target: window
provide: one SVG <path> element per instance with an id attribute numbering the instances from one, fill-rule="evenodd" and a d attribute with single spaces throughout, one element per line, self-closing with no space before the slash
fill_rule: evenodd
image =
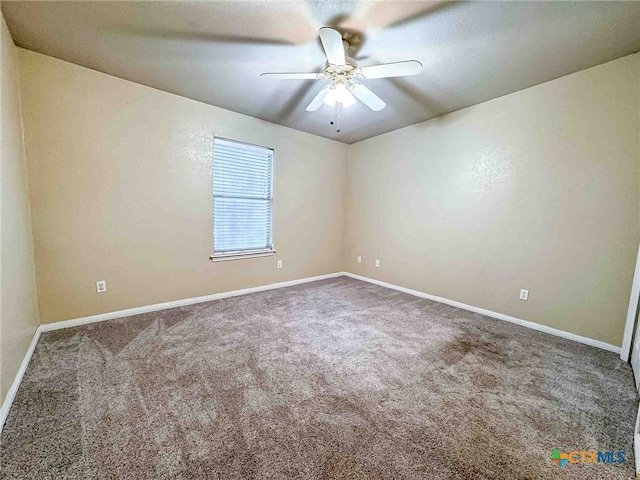
<path id="1" fill-rule="evenodd" d="M 273 254 L 272 232 L 273 170 L 273 150 L 267 148 L 216 137 L 214 141 L 213 167 L 214 219 L 214 246 L 213 259 L 225 259 L 242 255 Z"/>

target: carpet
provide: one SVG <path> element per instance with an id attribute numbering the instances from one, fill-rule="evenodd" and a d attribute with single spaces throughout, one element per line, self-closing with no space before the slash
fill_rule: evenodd
<path id="1" fill-rule="evenodd" d="M 263 479 L 630 479 L 634 473 L 632 440 L 637 404 L 631 369 L 615 354 L 353 279 L 340 277 L 317 282 L 45 333 L 41 337 L 11 409 L 0 440 L 2 478 L 10 479 L 80 478 L 95 479 Z M 561 468 L 549 459 L 554 451 L 625 451 L 624 463 L 568 463 Z"/>

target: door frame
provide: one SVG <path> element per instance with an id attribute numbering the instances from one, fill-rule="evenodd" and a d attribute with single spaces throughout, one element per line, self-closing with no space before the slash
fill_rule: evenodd
<path id="1" fill-rule="evenodd" d="M 620 354 L 620 358 L 627 363 L 630 359 L 630 356 L 637 312 L 640 298 L 640 248 L 639 246 L 632 286 L 625 327 Z"/>
<path id="2" fill-rule="evenodd" d="M 640 410 L 639 410 L 635 426 L 634 435 L 634 454 L 635 462 L 636 478 L 640 478 Z"/>
<path id="3" fill-rule="evenodd" d="M 640 296 L 640 246 L 639 248 L 635 268 L 629 303 L 624 333 L 620 353 L 620 358 L 627 363 L 631 360 L 630 356 L 632 347 L 632 342 L 636 325 L 636 321 Z M 640 479 L 640 409 L 639 409 L 634 431 L 634 450 L 636 477 Z M 640 376 L 640 372 L 634 372 L 634 382 L 637 387 L 640 378 L 636 379 L 636 376 Z"/>

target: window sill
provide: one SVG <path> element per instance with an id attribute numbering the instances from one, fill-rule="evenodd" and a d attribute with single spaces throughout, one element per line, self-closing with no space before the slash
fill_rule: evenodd
<path id="1" fill-rule="evenodd" d="M 277 252 L 274 250 L 261 250 L 263 251 L 237 252 L 225 254 L 215 254 L 210 256 L 210 260 L 214 262 L 237 260 L 245 259 L 258 258 L 272 256 Z"/>

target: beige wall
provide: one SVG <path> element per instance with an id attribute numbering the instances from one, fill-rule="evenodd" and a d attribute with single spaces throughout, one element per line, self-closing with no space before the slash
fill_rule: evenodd
<path id="1" fill-rule="evenodd" d="M 347 244 L 345 263 L 348 271 L 618 345 L 621 341 L 639 237 L 639 53 L 454 113 L 351 145 L 348 175 Z M 529 301 L 518 300 L 520 288 L 529 289 Z M 374 258 L 381 259 L 381 268 L 374 268 Z M 362 255 L 362 264 L 356 263 L 356 255 Z"/>
<path id="2" fill-rule="evenodd" d="M 0 397 L 1 403 L 10 387 L 39 322 L 38 315 L 30 217 L 27 187 L 26 164 L 24 155 L 16 49 L 2 17 L 0 24 L 0 94 L 1 126 L 0 213 Z"/>
<path id="3" fill-rule="evenodd" d="M 340 271 L 343 265 L 344 209 L 346 190 L 346 145 L 132 83 L 30 51 L 20 50 L 21 83 L 35 246 L 39 304 L 43 323 Z M 274 257 L 214 263 L 208 259 L 212 251 L 212 146 L 213 134 L 275 148 L 274 197 L 274 240 L 277 252 Z M 95 294 L 95 280 L 107 280 L 107 293 Z M 283 270 L 276 269 L 276 259 L 284 260 Z"/>

